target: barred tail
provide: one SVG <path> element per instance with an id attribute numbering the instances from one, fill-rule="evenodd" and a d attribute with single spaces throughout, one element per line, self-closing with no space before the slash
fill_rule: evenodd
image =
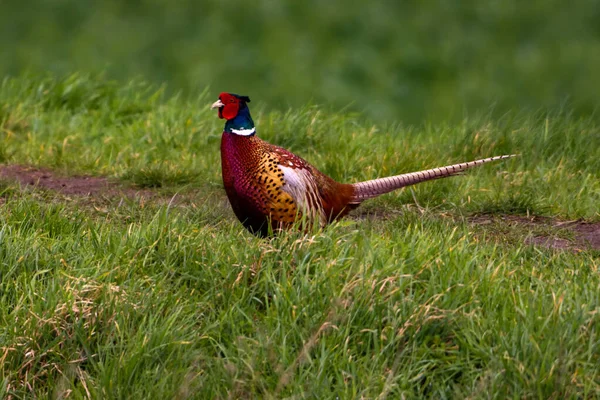
<path id="1" fill-rule="evenodd" d="M 381 178 L 353 184 L 354 192 L 352 203 L 357 204 L 367 199 L 381 195 L 397 189 L 412 185 L 426 181 L 443 178 L 455 175 L 465 170 L 490 162 L 514 157 L 517 155 L 502 155 L 453 165 L 393 176 L 389 177 Z"/>

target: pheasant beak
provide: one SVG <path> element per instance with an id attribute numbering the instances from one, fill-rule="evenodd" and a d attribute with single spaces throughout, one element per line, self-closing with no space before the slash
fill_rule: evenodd
<path id="1" fill-rule="evenodd" d="M 224 105 L 221 101 L 220 99 L 218 100 L 214 103 L 211 105 L 211 109 L 224 107 Z"/>

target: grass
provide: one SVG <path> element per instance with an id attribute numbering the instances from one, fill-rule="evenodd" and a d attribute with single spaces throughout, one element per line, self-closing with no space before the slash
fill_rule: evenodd
<path id="1" fill-rule="evenodd" d="M 90 73 L 106 72 L 109 78 L 127 81 L 136 75 L 156 84 L 168 83 L 171 90 L 193 96 L 210 84 L 214 91 L 227 91 L 250 95 L 253 101 L 261 100 L 271 109 L 299 108 L 312 101 L 337 108 L 348 107 L 372 118 L 411 123 L 451 121 L 455 124 L 465 117 L 491 108 L 496 117 L 516 109 L 534 112 L 538 110 L 553 111 L 566 108 L 581 117 L 596 113 L 600 102 L 600 33 L 597 22 L 600 17 L 597 0 L 535 0 L 524 3 L 518 0 L 449 2 L 444 0 L 390 2 L 383 0 L 349 3 L 342 0 L 293 2 L 262 0 L 251 4 L 240 0 L 221 2 L 181 0 L 176 3 L 162 0 L 139 0 L 131 4 L 116 0 L 98 2 L 30 0 L 26 9 L 17 1 L 0 2 L 0 75 L 18 76 L 24 71 L 68 75 L 75 71 Z"/>
<path id="2" fill-rule="evenodd" d="M 0 89 L 0 157 L 2 162 L 46 166 L 68 174 L 82 173 L 106 175 L 146 187 L 159 187 L 160 193 L 187 195 L 185 202 L 74 198 L 23 188 L 8 182 L 0 183 L 0 322 L 0 397 L 145 398 L 377 398 L 507 398 L 592 398 L 600 395 L 599 278 L 598 251 L 562 252 L 531 246 L 513 238 L 527 234 L 510 224 L 485 231 L 466 222 L 471 214 L 532 214 L 564 219 L 600 220 L 600 129 L 594 119 L 563 112 L 472 116 L 454 124 L 381 125 L 347 112 L 330 112 L 313 105 L 281 112 L 261 106 L 251 108 L 261 137 L 296 152 L 338 180 L 351 182 L 503 153 L 520 153 L 519 158 L 479 169 L 463 177 L 428 183 L 365 203 L 355 216 L 308 235 L 290 231 L 270 240 L 258 240 L 244 231 L 229 209 L 220 183 L 219 144 L 222 122 L 208 108 L 216 93 L 203 92 L 194 99 L 165 95 L 164 91 L 140 83 L 120 84 L 98 77 L 79 74 L 63 78 L 5 78 Z"/>

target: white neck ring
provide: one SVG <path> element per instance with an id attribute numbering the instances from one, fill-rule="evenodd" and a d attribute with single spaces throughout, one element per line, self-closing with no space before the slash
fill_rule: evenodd
<path id="1" fill-rule="evenodd" d="M 239 129 L 235 129 L 231 128 L 231 132 L 238 135 L 245 136 L 249 136 L 255 133 L 256 130 L 254 126 L 253 128 L 249 129 L 246 129 L 242 128 L 238 130 Z"/>

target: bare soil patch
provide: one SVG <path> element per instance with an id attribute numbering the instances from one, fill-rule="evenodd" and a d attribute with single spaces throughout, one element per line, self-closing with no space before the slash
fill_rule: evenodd
<path id="1" fill-rule="evenodd" d="M 55 191 L 65 195 L 97 197 L 153 197 L 155 193 L 150 190 L 131 187 L 104 177 L 90 176 L 62 176 L 49 169 L 18 165 L 0 165 L 0 180 L 18 182 L 23 186 L 28 186 Z"/>
<path id="2" fill-rule="evenodd" d="M 600 223 L 588 223 L 580 222 L 575 226 L 575 230 L 580 237 L 590 245 L 593 249 L 600 250 Z"/>
<path id="3" fill-rule="evenodd" d="M 588 248 L 596 250 L 600 250 L 600 223 L 591 223 L 578 220 L 570 221 L 562 221 L 546 217 L 506 215 L 501 216 L 479 215 L 469 219 L 469 222 L 478 225 L 482 225 L 491 224 L 499 221 L 509 225 L 511 224 L 523 227 L 528 227 L 535 230 L 539 228 L 543 228 L 544 233 L 533 234 L 525 239 L 525 243 L 558 250 L 569 250 L 578 251 Z M 564 236 L 570 236 L 573 238 L 568 238 Z"/>

